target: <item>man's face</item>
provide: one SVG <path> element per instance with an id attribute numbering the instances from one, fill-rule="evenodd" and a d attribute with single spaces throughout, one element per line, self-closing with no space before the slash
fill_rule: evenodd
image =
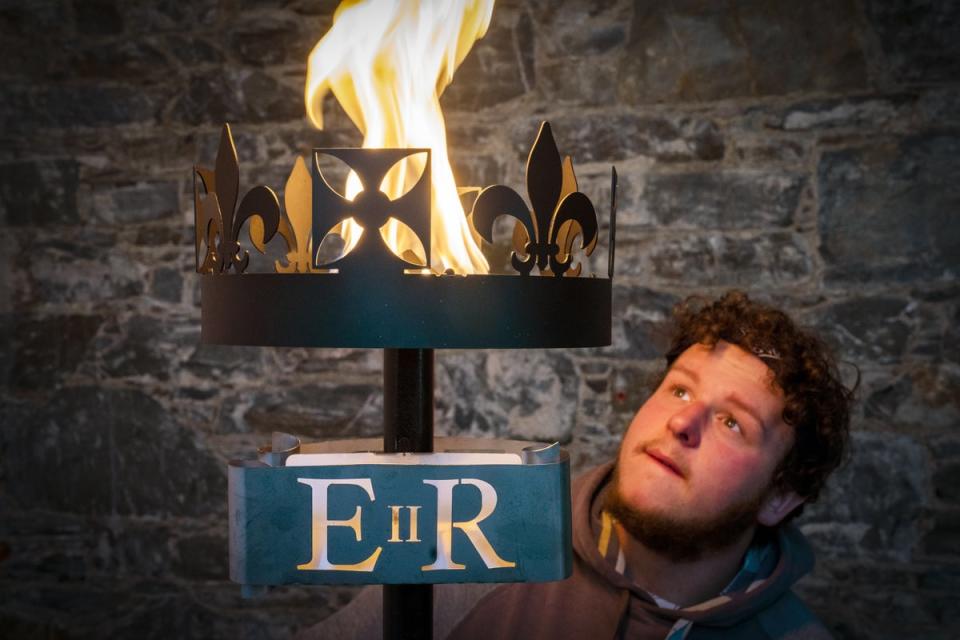
<path id="1" fill-rule="evenodd" d="M 772 373 L 759 358 L 735 345 L 722 341 L 711 347 L 700 344 L 690 347 L 676 360 L 659 387 L 636 414 L 624 438 L 618 458 L 617 489 L 621 503 L 641 516 L 645 514 L 678 522 L 702 524 L 723 518 L 739 505 L 750 504 L 758 505 L 770 486 L 774 470 L 792 445 L 793 431 L 783 420 L 783 393 L 772 385 Z"/>

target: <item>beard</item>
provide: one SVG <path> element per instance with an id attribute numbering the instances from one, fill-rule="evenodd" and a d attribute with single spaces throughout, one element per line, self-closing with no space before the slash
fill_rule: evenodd
<path id="1" fill-rule="evenodd" d="M 755 495 L 729 506 L 715 516 L 708 518 L 683 518 L 635 507 L 627 502 L 620 489 L 619 464 L 614 469 L 610 486 L 604 498 L 603 508 L 613 516 L 633 538 L 650 550 L 676 563 L 696 561 L 708 555 L 727 548 L 741 540 L 743 536 L 757 525 L 757 518 L 764 500 L 769 492 L 769 487 L 765 487 Z"/>

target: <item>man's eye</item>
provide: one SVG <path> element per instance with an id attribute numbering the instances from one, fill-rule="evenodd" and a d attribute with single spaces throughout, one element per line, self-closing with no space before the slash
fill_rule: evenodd
<path id="1" fill-rule="evenodd" d="M 734 432 L 738 433 L 742 433 L 742 429 L 738 422 L 732 417 L 727 417 L 724 421 L 724 425 Z"/>

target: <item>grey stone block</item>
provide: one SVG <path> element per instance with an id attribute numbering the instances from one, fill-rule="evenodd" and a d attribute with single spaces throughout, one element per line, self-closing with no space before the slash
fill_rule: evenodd
<path id="1" fill-rule="evenodd" d="M 28 243 L 21 246 L 18 264 L 23 270 L 24 276 L 14 281 L 14 299 L 21 305 L 102 302 L 108 300 L 136 298 L 144 289 L 141 265 L 131 256 L 128 248 L 117 243 L 117 233 L 80 226 L 67 240 L 59 235 L 38 235 L 30 238 Z"/>
<path id="2" fill-rule="evenodd" d="M 935 0 L 870 0 L 866 5 L 866 16 L 878 37 L 891 72 L 895 79 L 904 82 L 921 82 L 954 81 L 960 71 L 960 8 L 954 2 L 939 2 Z"/>
<path id="3" fill-rule="evenodd" d="M 443 352 L 436 362 L 436 402 L 438 433 L 476 437 L 493 437 L 568 443 L 573 430 L 577 403 L 577 381 L 573 364 L 564 353 L 549 351 L 531 351 L 501 350 L 486 352 Z"/>
<path id="4" fill-rule="evenodd" d="M 307 385 L 292 384 L 258 389 L 240 389 L 228 395 L 221 406 L 217 429 L 221 433 L 256 433 L 268 435 L 274 431 L 281 431 L 293 434 L 308 440 L 318 440 L 353 437 L 370 437 L 382 435 L 382 389 L 380 384 L 341 383 L 337 384 L 326 382 Z"/>
<path id="5" fill-rule="evenodd" d="M 173 571 L 184 578 L 192 580 L 215 580 L 226 581 L 229 576 L 229 542 L 224 531 L 216 534 L 202 533 L 180 537 L 175 544 L 175 553 L 173 565 Z"/>
<path id="6" fill-rule="evenodd" d="M 198 339 L 196 327 L 188 326 L 185 333 L 176 329 L 174 321 L 151 315 L 135 315 L 123 318 L 115 318 L 101 334 L 96 345 L 102 370 L 109 378 L 146 377 L 161 380 L 170 379 L 171 367 L 178 363 L 177 351 Z"/>
<path id="7" fill-rule="evenodd" d="M 25 161 L 0 165 L 0 224 L 27 226 L 61 224 L 78 224 L 79 220 L 77 201 L 78 182 L 78 165 L 73 159 Z"/>
<path id="8" fill-rule="evenodd" d="M 150 290 L 151 295 L 156 298 L 165 302 L 180 303 L 183 289 L 183 277 L 178 269 L 165 267 L 160 267 L 153 272 Z"/>
<path id="9" fill-rule="evenodd" d="M 793 105 L 784 112 L 781 125 L 784 130 L 791 131 L 820 130 L 846 127 L 862 129 L 869 128 L 879 128 L 898 121 L 905 122 L 914 106 L 915 96 L 905 94 L 888 97 L 851 98 L 840 100 L 825 100 L 806 102 Z"/>
<path id="10" fill-rule="evenodd" d="M 529 15 L 524 12 L 518 14 L 508 11 L 494 12 L 490 26 L 484 38 L 476 43 L 457 71 L 454 82 L 446 88 L 442 96 L 441 103 L 445 109 L 472 111 L 484 109 L 507 102 L 524 95 L 533 87 L 535 80 L 534 53 L 536 36 Z"/>
<path id="11" fill-rule="evenodd" d="M 929 487 L 930 483 L 929 459 L 924 447 L 914 438 L 900 434 L 857 431 L 852 434 L 850 461 L 830 478 L 825 496 L 820 501 L 805 508 L 801 527 L 819 551 L 828 558 L 860 558 L 878 561 L 883 559 L 906 562 L 918 551 L 923 531 L 919 518 L 930 503 Z"/>
<path id="12" fill-rule="evenodd" d="M 960 461 L 940 463 L 933 476 L 934 491 L 937 498 L 944 501 L 956 504 L 960 502 Z"/>
<path id="13" fill-rule="evenodd" d="M 611 401 L 614 424 L 624 432 L 635 414 L 657 387 L 666 371 L 666 364 L 662 357 L 642 362 L 623 362 L 618 364 L 612 372 L 611 387 Z"/>
<path id="14" fill-rule="evenodd" d="M 76 26 L 79 32 L 86 36 L 103 36 L 121 34 L 124 29 L 123 17 L 117 6 L 117 3 L 111 0 L 93 0 L 83 3 L 75 9 Z"/>
<path id="15" fill-rule="evenodd" d="M 923 551 L 930 556 L 938 557 L 951 556 L 955 559 L 960 553 L 960 548 L 956 543 L 960 536 L 960 509 L 954 508 L 938 509 L 931 514 L 932 525 L 923 539 Z"/>
<path id="16" fill-rule="evenodd" d="M 743 236 L 716 232 L 705 234 L 685 233 L 638 241 L 628 240 L 618 241 L 617 257 L 619 274 L 626 276 L 642 276 L 666 286 L 674 285 L 696 290 L 706 287 L 742 287 L 776 286 L 802 283 L 812 275 L 813 261 L 806 239 L 801 235 L 788 232 Z"/>
<path id="17" fill-rule="evenodd" d="M 948 367 L 931 367 L 916 368 L 903 374 L 886 375 L 875 381 L 867 377 L 862 393 L 865 417 L 884 425 L 891 424 L 916 427 L 928 430 L 951 430 L 960 422 L 960 377 Z"/>
<path id="18" fill-rule="evenodd" d="M 59 128 L 111 126 L 154 122 L 165 99 L 163 89 L 118 85 L 96 84 L 62 84 L 35 85 L 8 84 L 0 101 L 0 130 L 8 131 L 27 128 Z"/>
<path id="19" fill-rule="evenodd" d="M 724 156 L 725 143 L 719 126 L 710 119 L 696 116 L 649 116 L 618 111 L 611 113 L 572 116 L 564 114 L 548 118 L 561 155 L 573 157 L 575 170 L 579 163 L 594 162 L 610 163 L 636 157 L 647 157 L 666 162 L 711 161 L 720 159 Z M 525 161 L 534 140 L 542 118 L 526 120 L 514 136 L 515 148 Z"/>
<path id="20" fill-rule="evenodd" d="M 755 0 L 728 5 L 699 3 L 693 0 L 680 2 L 651 4 L 636 7 L 622 67 L 621 99 L 631 105 L 668 101 L 708 101 L 741 96 L 783 95 L 803 90 L 814 91 L 867 86 L 867 69 L 855 20 L 855 3 L 818 0 L 814 2 L 771 4 Z"/>
<path id="21" fill-rule="evenodd" d="M 644 287 L 617 285 L 613 292 L 613 344 L 608 348 L 603 349 L 604 355 L 611 355 L 631 361 L 660 359 L 666 350 L 667 342 L 666 326 L 671 314 L 671 309 L 681 299 L 673 294 L 649 289 Z"/>
<path id="22" fill-rule="evenodd" d="M 197 443 L 194 435 L 174 422 L 160 404 L 141 391 L 72 386 L 59 392 L 42 405 L 21 402 L 3 407 L 2 447 L 6 494 L 19 509 L 46 509 L 92 515 L 208 516 L 225 512 L 226 473 L 221 461 Z"/>
<path id="23" fill-rule="evenodd" d="M 14 342 L 15 328 L 17 323 L 17 319 L 15 315 L 10 313 L 2 313 L 0 316 L 0 341 L 5 345 L 10 345 L 0 351 L 0 382 L 5 387 L 10 386 L 13 381 L 11 374 L 14 366 L 15 358 L 14 354 L 15 350 Z"/>
<path id="24" fill-rule="evenodd" d="M 163 48 L 175 62 L 187 68 L 201 68 L 205 67 L 212 70 L 217 68 L 225 62 L 226 56 L 222 48 L 223 44 L 218 40 L 214 40 L 198 38 L 192 34 L 179 31 L 175 31 L 164 34 L 160 39 Z"/>
<path id="25" fill-rule="evenodd" d="M 505 176 L 503 159 L 496 155 L 490 154 L 458 153 L 451 155 L 450 160 L 456 184 L 460 187 L 472 186 L 483 187 L 502 183 Z M 470 211 L 469 207 L 465 206 L 466 214 Z"/>
<path id="26" fill-rule="evenodd" d="M 951 86 L 932 87 L 921 93 L 917 103 L 917 113 L 927 126 L 938 127 L 951 123 L 956 123 L 960 118 L 960 88 Z"/>
<path id="27" fill-rule="evenodd" d="M 312 48 L 329 26 L 311 23 L 308 30 L 300 17 L 282 13 L 276 14 L 251 12 L 247 17 L 241 14 L 239 22 L 229 33 L 229 50 L 235 53 L 243 63 L 255 66 L 268 66 L 286 63 L 305 65 Z"/>
<path id="28" fill-rule="evenodd" d="M 363 379 L 379 379 L 382 373 L 382 351 L 377 349 L 357 349 L 347 348 L 325 349 L 301 348 L 273 348 L 264 350 L 265 367 L 270 374 L 280 376 L 292 375 L 297 377 L 322 375 L 335 372 L 339 375 L 346 374 L 355 375 Z"/>
<path id="29" fill-rule="evenodd" d="M 163 43 L 157 39 L 149 38 L 140 39 L 125 38 L 117 40 L 110 40 L 89 46 L 73 46 L 68 50 L 66 64 L 74 75 L 84 79 L 92 79 L 122 81 L 139 83 L 164 81 L 177 69 L 169 60 L 163 47 Z"/>
<path id="30" fill-rule="evenodd" d="M 217 17 L 218 4 L 216 0 L 198 0 L 188 3 L 183 3 L 176 0 L 158 0 L 154 2 L 122 2 L 118 5 L 129 33 L 162 33 L 191 30 L 204 27 L 210 28 Z"/>
<path id="31" fill-rule="evenodd" d="M 820 197 L 819 226 L 821 237 L 821 254 L 826 264 L 827 281 L 839 284 L 889 280 L 909 282 L 928 280 L 950 280 L 956 277 L 960 256 L 960 227 L 952 220 L 960 205 L 960 189 L 955 178 L 960 172 L 960 138 L 954 135 L 930 133 L 906 137 L 899 141 L 879 142 L 823 154 L 818 168 L 818 190 Z"/>
<path id="32" fill-rule="evenodd" d="M 911 331 L 911 305 L 907 299 L 888 296 L 848 298 L 819 309 L 816 315 L 819 332 L 833 344 L 841 356 L 853 362 L 865 363 L 869 362 L 886 363 L 898 362 L 904 354 Z"/>
<path id="33" fill-rule="evenodd" d="M 606 59 L 575 56 L 569 56 L 545 62 L 538 66 L 537 87 L 552 104 L 574 104 L 582 106 L 600 107 L 615 103 L 619 78 L 616 63 Z"/>
<path id="34" fill-rule="evenodd" d="M 243 69 L 230 68 L 211 72 L 193 74 L 186 82 L 186 89 L 180 93 L 170 111 L 170 120 L 191 125 L 212 124 L 216 125 L 226 122 L 261 123 L 266 122 L 299 120 L 305 117 L 302 94 L 302 89 L 278 80 L 271 74 L 259 69 Z"/>
<path id="35" fill-rule="evenodd" d="M 806 180 L 802 174 L 764 171 L 739 170 L 686 173 L 652 174 L 647 176 L 642 202 L 653 222 L 659 226 L 710 229 L 766 229 L 789 226 L 793 221 Z"/>
<path id="36" fill-rule="evenodd" d="M 556 1 L 525 3 L 534 21 L 539 27 L 540 39 L 538 43 L 542 51 L 551 58 L 560 56 L 585 57 L 611 53 L 626 42 L 632 8 L 629 3 L 605 0 L 598 2 L 586 2 Z"/>
<path id="37" fill-rule="evenodd" d="M 10 383 L 12 387 L 22 389 L 46 390 L 60 386 L 65 378 L 75 371 L 82 361 L 91 357 L 90 348 L 92 341 L 103 321 L 103 317 L 98 315 L 76 315 L 33 317 L 22 315 L 17 317 L 11 342 L 13 355 L 10 372 Z"/>
<path id="38" fill-rule="evenodd" d="M 93 216 L 104 223 L 124 225 L 168 219 L 180 214 L 179 185 L 176 181 L 144 181 L 129 185 L 98 185 L 93 188 L 91 207 Z"/>
<path id="39" fill-rule="evenodd" d="M 935 567 L 930 569 L 921 576 L 919 580 L 919 585 L 921 588 L 934 590 L 951 591 L 955 592 L 960 589 L 960 569 L 941 567 Z"/>
<path id="40" fill-rule="evenodd" d="M 732 156 L 739 166 L 769 169 L 772 166 L 800 167 L 807 161 L 810 151 L 804 142 L 789 139 L 766 137 L 749 137 L 741 135 L 735 139 L 732 151 Z"/>
<path id="41" fill-rule="evenodd" d="M 111 580 L 138 579 L 163 579 L 171 577 L 175 558 L 173 547 L 180 535 L 189 534 L 191 528 L 168 521 L 132 518 L 111 518 L 90 528 L 91 548 L 88 553 L 89 573 L 96 578 Z"/>

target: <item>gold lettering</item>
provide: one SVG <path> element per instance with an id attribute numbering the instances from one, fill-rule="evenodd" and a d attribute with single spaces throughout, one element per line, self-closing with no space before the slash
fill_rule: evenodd
<path id="1" fill-rule="evenodd" d="M 454 527 L 458 528 L 468 537 L 488 569 L 514 567 L 516 563 L 503 560 L 496 552 L 481 530 L 479 524 L 494 512 L 497 502 L 496 488 L 483 480 L 468 478 L 459 480 L 426 480 L 422 482 L 436 487 L 438 492 L 437 513 L 437 555 L 433 564 L 421 566 L 422 571 L 443 570 L 461 570 L 467 567 L 463 564 L 457 563 L 452 558 L 452 531 Z M 453 501 L 453 487 L 461 483 L 477 487 L 481 494 L 481 507 L 479 513 L 471 520 L 460 522 L 452 521 Z"/>
<path id="2" fill-rule="evenodd" d="M 407 506 L 391 505 L 391 536 L 387 542 L 422 542 L 418 537 L 418 512 L 421 506 Z M 405 507 L 409 512 L 409 530 L 407 539 L 403 540 L 400 536 L 400 512 Z"/>
<path id="3" fill-rule="evenodd" d="M 372 502 L 375 498 L 370 478 L 344 479 L 306 479 L 298 478 L 298 483 L 307 485 L 311 488 L 312 500 L 312 557 L 309 563 L 297 565 L 299 570 L 323 570 L 372 572 L 383 548 L 378 546 L 374 552 L 363 561 L 353 564 L 332 564 L 328 557 L 327 531 L 329 527 L 338 526 L 348 527 L 352 529 L 358 542 L 362 541 L 361 526 L 361 507 L 358 505 L 354 514 L 349 520 L 329 520 L 327 516 L 328 498 L 328 490 L 331 485 L 355 485 L 365 490 Z"/>
<path id="4" fill-rule="evenodd" d="M 515 562 L 505 561 L 497 553 L 479 528 L 479 523 L 488 517 L 494 512 L 498 500 L 496 490 L 491 484 L 479 479 L 464 478 L 460 482 L 475 486 L 481 491 L 481 509 L 478 515 L 470 521 L 460 523 L 456 522 L 452 524 L 461 529 L 467 536 L 478 552 L 488 569 L 515 567 Z"/>
<path id="5" fill-rule="evenodd" d="M 391 536 L 388 540 L 388 542 L 402 542 L 399 533 L 400 510 L 404 507 L 398 505 L 392 505 L 389 507 L 391 510 Z"/>
<path id="6" fill-rule="evenodd" d="M 459 570 L 466 569 L 465 565 L 454 562 L 451 557 L 452 549 L 452 495 L 453 489 L 460 481 L 456 479 L 449 480 L 423 480 L 423 482 L 436 487 L 438 492 L 437 511 L 437 540 L 436 544 L 437 554 L 433 564 L 421 566 L 422 571 L 442 570 Z"/>
<path id="7" fill-rule="evenodd" d="M 410 516 L 409 520 L 410 524 L 409 532 L 407 542 L 422 542 L 418 537 L 418 512 L 421 506 L 407 506 Z"/>

